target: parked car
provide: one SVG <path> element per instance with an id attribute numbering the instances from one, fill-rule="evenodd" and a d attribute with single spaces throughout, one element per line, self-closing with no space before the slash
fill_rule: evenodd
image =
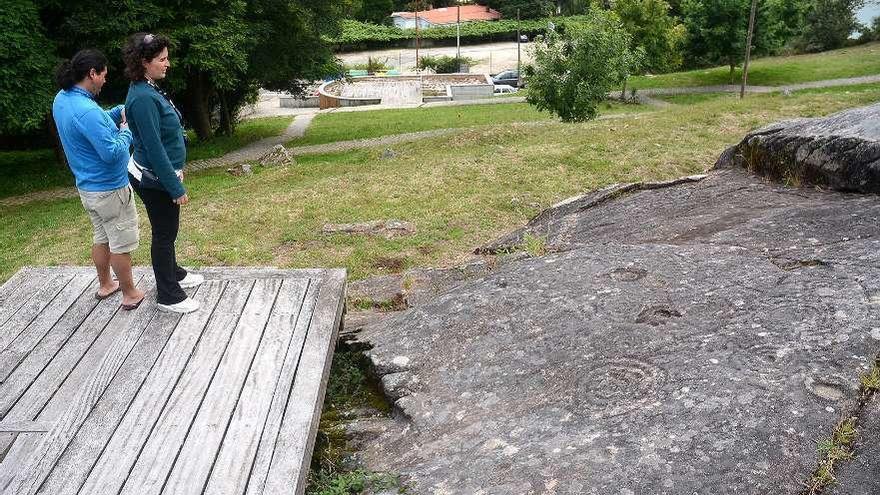
<path id="1" fill-rule="evenodd" d="M 524 42 L 524 43 L 529 41 L 529 39 L 527 35 L 523 34 L 521 35 L 520 36 L 520 42 Z"/>
<path id="2" fill-rule="evenodd" d="M 493 84 L 498 85 L 507 85 L 515 87 L 525 87 L 525 80 L 520 81 L 518 78 L 518 71 L 514 70 L 506 70 L 499 73 L 492 77 Z"/>
<path id="3" fill-rule="evenodd" d="M 497 95 L 509 93 L 516 93 L 518 89 L 513 86 L 504 84 L 496 84 L 494 87 L 494 94 Z"/>

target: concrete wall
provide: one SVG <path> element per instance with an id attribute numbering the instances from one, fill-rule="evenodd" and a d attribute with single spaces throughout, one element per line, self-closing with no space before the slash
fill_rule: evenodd
<path id="1" fill-rule="evenodd" d="M 449 92 L 454 101 L 470 100 L 477 99 L 492 98 L 494 93 L 494 85 L 464 85 L 460 86 L 454 85 L 449 85 Z"/>
<path id="2" fill-rule="evenodd" d="M 286 96 L 288 97 L 280 97 L 280 107 L 285 108 L 315 108 L 319 107 L 319 96 L 314 96 L 301 98 Z"/>

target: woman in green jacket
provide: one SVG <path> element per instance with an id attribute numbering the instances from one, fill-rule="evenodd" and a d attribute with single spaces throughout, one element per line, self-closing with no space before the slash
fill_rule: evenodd
<path id="1" fill-rule="evenodd" d="M 157 286 L 157 302 L 160 310 L 187 314 L 199 308 L 199 303 L 187 296 L 183 289 L 201 284 L 205 280 L 201 275 L 189 273 L 176 263 L 175 243 L 179 229 L 180 207 L 190 201 L 183 183 L 183 169 L 186 157 L 185 137 L 181 114 L 156 83 L 164 78 L 170 66 L 168 55 L 169 41 L 166 37 L 143 33 L 137 33 L 129 38 L 123 49 L 123 56 L 126 66 L 126 75 L 131 81 L 125 105 L 126 114 L 133 137 L 134 152 L 129 165 L 130 182 L 145 206 L 152 228 L 151 258 Z"/>

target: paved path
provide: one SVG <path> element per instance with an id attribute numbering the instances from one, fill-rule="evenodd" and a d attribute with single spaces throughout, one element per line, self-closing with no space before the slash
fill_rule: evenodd
<path id="1" fill-rule="evenodd" d="M 392 135 L 372 138 L 333 142 L 324 144 L 292 147 L 288 149 L 295 155 L 302 155 L 330 153 L 397 144 L 453 134 L 468 129 L 466 126 L 459 128 L 447 128 Z M 612 120 L 646 115 L 654 112 L 640 112 L 638 113 L 628 113 L 601 116 L 594 120 Z M 536 127 L 558 122 L 554 120 L 523 122 L 518 124 L 523 126 Z"/>
<path id="2" fill-rule="evenodd" d="M 314 109 L 298 109 L 294 121 L 282 134 L 255 142 L 221 157 L 191 162 L 186 166 L 188 171 L 204 170 L 210 168 L 231 166 L 242 162 L 256 160 L 273 146 L 287 142 L 294 138 L 303 136 L 306 129 L 317 113 L 367 111 L 402 107 L 375 106 L 340 108 L 318 111 Z M 441 129 L 437 130 L 403 134 L 371 139 L 356 140 L 293 148 L 294 153 L 299 155 L 331 152 L 393 144 L 449 134 L 460 129 Z M 779 86 L 747 86 L 746 91 L 750 93 L 767 93 L 874 83 L 880 82 L 880 74 L 860 77 L 826 80 Z M 644 103 L 659 106 L 667 106 L 668 102 L 653 98 L 655 96 L 728 92 L 739 92 L 740 85 L 718 85 L 714 86 L 640 89 L 637 93 Z M 37 201 L 44 201 L 77 197 L 75 188 L 57 188 L 52 190 L 39 191 L 23 195 L 0 199 L 0 208 L 25 204 Z M 525 101 L 525 97 L 505 97 L 470 101 L 424 103 L 401 108 L 408 108 L 486 104 L 518 103 Z M 616 98 L 620 98 L 620 91 L 609 95 Z"/>
<path id="3" fill-rule="evenodd" d="M 273 146 L 285 143 L 297 137 L 302 137 L 315 115 L 314 113 L 297 115 L 292 122 L 281 134 L 254 142 L 242 148 L 226 154 L 220 157 L 189 162 L 186 167 L 187 172 L 191 172 L 210 168 L 227 167 L 243 162 L 257 160 Z M 18 206 L 33 202 L 72 198 L 79 196 L 75 188 L 66 187 L 41 191 L 0 199 L 0 208 L 10 206 Z"/>

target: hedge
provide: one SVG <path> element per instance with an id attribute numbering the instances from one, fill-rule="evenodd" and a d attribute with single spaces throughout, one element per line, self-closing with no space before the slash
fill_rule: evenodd
<path id="1" fill-rule="evenodd" d="M 377 25 L 347 19 L 340 22 L 341 32 L 339 36 L 324 38 L 338 51 L 365 49 L 386 48 L 407 45 L 416 38 L 415 29 L 403 29 L 391 26 Z M 517 29 L 517 20 L 500 20 L 498 21 L 474 21 L 461 24 L 461 41 L 469 43 L 510 40 L 514 42 Z M 530 37 L 545 32 L 550 21 L 563 30 L 566 23 L 584 21 L 584 16 L 569 16 L 520 21 L 520 32 Z M 420 39 L 443 42 L 456 40 L 456 25 L 420 29 Z"/>

